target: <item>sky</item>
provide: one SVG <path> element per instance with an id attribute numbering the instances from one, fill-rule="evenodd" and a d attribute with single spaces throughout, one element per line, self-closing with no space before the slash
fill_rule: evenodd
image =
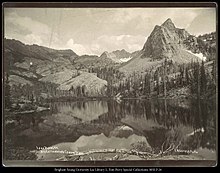
<path id="1" fill-rule="evenodd" d="M 176 27 L 186 29 L 189 33 L 197 36 L 201 34 L 208 33 L 216 31 L 216 8 L 4 8 L 4 36 L 9 39 L 15 39 L 27 44 L 35 44 L 56 49 L 71 49 L 79 55 L 100 55 L 105 51 L 111 52 L 111 51 L 124 49 L 129 52 L 133 52 L 142 49 L 148 37 L 156 25 L 161 25 L 166 19 L 171 18 Z"/>

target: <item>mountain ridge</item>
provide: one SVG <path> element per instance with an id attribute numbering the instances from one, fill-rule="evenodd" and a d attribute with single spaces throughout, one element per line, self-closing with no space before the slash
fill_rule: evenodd
<path id="1" fill-rule="evenodd" d="M 105 51 L 100 55 L 100 58 L 108 58 L 112 60 L 117 63 L 121 63 L 129 61 L 132 57 L 130 56 L 133 54 L 128 52 L 124 49 L 120 49 L 122 50 L 116 50 L 111 52 Z"/>

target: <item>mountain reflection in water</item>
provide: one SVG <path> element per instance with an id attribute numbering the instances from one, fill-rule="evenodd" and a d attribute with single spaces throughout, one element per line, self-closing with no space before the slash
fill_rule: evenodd
<path id="1" fill-rule="evenodd" d="M 22 115 L 17 119 L 23 123 L 23 128 L 14 127 L 9 130 L 16 130 L 16 133 L 13 133 L 11 138 L 15 146 L 28 148 L 30 150 L 35 150 L 37 146 L 58 146 L 62 149 L 67 149 L 71 151 L 84 151 L 92 149 L 123 148 L 126 149 L 131 149 L 131 145 L 137 141 L 146 143 L 147 148 L 156 153 L 163 147 L 164 151 L 172 144 L 178 146 L 178 149 L 185 150 L 198 151 L 201 157 L 205 159 L 215 159 L 208 154 L 215 154 L 216 148 L 216 112 L 215 101 L 189 100 L 166 100 L 159 99 L 155 100 L 124 100 L 118 104 L 115 100 L 101 101 L 60 102 L 50 103 L 51 111 L 42 113 L 37 115 L 33 114 L 29 116 Z M 48 155 L 46 160 L 56 159 Z"/>

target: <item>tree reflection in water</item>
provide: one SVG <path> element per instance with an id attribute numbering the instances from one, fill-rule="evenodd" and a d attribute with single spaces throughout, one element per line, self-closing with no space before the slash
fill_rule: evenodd
<path id="1" fill-rule="evenodd" d="M 127 100 L 123 100 L 119 103 L 113 100 L 103 101 L 88 101 L 66 102 L 55 102 L 50 104 L 50 112 L 38 113 L 27 115 L 18 115 L 17 120 L 20 124 L 15 127 L 8 126 L 8 129 L 12 132 L 10 137 L 13 142 L 13 146 L 20 146 L 32 149 L 38 145 L 42 145 L 49 146 L 64 142 L 74 142 L 82 136 L 87 136 L 98 135 L 102 133 L 109 138 L 113 131 L 119 127 L 127 126 L 134 131 L 130 134 L 134 134 L 140 136 L 144 136 L 155 153 L 157 153 L 162 150 L 164 151 L 173 146 L 183 150 L 196 150 L 200 148 L 206 148 L 212 150 L 216 150 L 216 108 L 215 101 L 195 100 L 165 100 L 161 99 L 149 100 L 135 100 L 129 99 Z M 120 137 L 124 140 L 129 137 Z M 25 134 L 25 136 L 21 136 L 20 134 Z"/>
<path id="2" fill-rule="evenodd" d="M 130 126 L 134 129 L 141 131 L 144 135 L 149 141 L 150 145 L 157 150 L 161 149 L 162 145 L 164 150 L 168 148 L 172 143 L 182 149 L 189 149 L 194 150 L 200 147 L 211 149 L 215 150 L 216 146 L 216 116 L 215 111 L 216 113 L 215 101 L 191 100 L 156 100 L 126 100 L 119 104 L 114 101 L 108 101 L 108 113 L 99 117 L 102 121 L 102 123 L 114 123 L 119 122 L 122 118 L 131 119 L 130 121 L 136 121 L 135 126 L 130 122 Z M 152 124 L 152 129 L 149 129 L 146 125 L 145 129 L 138 127 L 138 123 L 144 123 L 140 121 L 150 121 L 150 120 L 154 122 L 155 126 Z M 129 119 L 127 120 L 126 124 L 129 124 Z M 101 117 L 104 116 L 103 120 Z"/>

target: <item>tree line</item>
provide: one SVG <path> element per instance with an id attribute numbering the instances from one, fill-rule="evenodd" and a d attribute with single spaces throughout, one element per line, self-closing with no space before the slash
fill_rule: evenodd
<path id="1" fill-rule="evenodd" d="M 210 65 L 206 67 L 204 61 L 200 62 L 191 62 L 187 64 L 183 64 L 179 65 L 172 62 L 172 61 L 165 60 L 162 65 L 154 69 L 147 70 L 144 75 L 137 72 L 134 72 L 126 78 L 118 83 L 113 83 L 113 81 L 108 82 L 108 95 L 113 96 L 117 94 L 117 93 L 121 93 L 124 97 L 145 97 L 166 96 L 168 91 L 172 89 L 176 89 L 184 87 L 188 87 L 192 95 L 198 98 L 203 97 L 207 97 L 207 94 L 211 94 L 215 93 L 216 87 L 216 65 L 215 61 Z"/>
<path id="2" fill-rule="evenodd" d="M 188 87 L 190 90 L 192 95 L 198 98 L 203 97 L 207 97 L 211 94 L 214 94 L 216 91 L 216 61 L 208 62 L 207 66 L 204 61 L 200 62 L 191 62 L 187 64 L 183 64 L 179 65 L 172 62 L 172 60 L 165 60 L 160 66 L 146 70 L 144 74 L 134 72 L 126 78 L 124 74 L 117 69 L 113 67 L 106 67 L 102 68 L 98 67 L 89 69 L 89 73 L 96 73 L 98 77 L 102 79 L 107 81 L 106 90 L 99 91 L 100 95 L 104 96 L 113 97 L 119 93 L 124 97 L 144 97 L 148 98 L 158 96 L 162 96 L 166 97 L 167 93 L 172 89 L 176 89 L 184 87 Z M 53 83 L 45 82 L 37 82 L 32 86 L 27 84 L 23 85 L 9 85 L 9 77 L 8 73 L 5 73 L 5 83 L 4 87 L 5 91 L 5 107 L 10 107 L 12 100 L 10 99 L 18 99 L 23 98 L 32 102 L 43 102 L 47 98 L 74 97 L 88 97 L 86 86 L 79 86 L 75 87 L 73 86 L 68 90 L 62 90 L 58 89 L 58 85 Z"/>

